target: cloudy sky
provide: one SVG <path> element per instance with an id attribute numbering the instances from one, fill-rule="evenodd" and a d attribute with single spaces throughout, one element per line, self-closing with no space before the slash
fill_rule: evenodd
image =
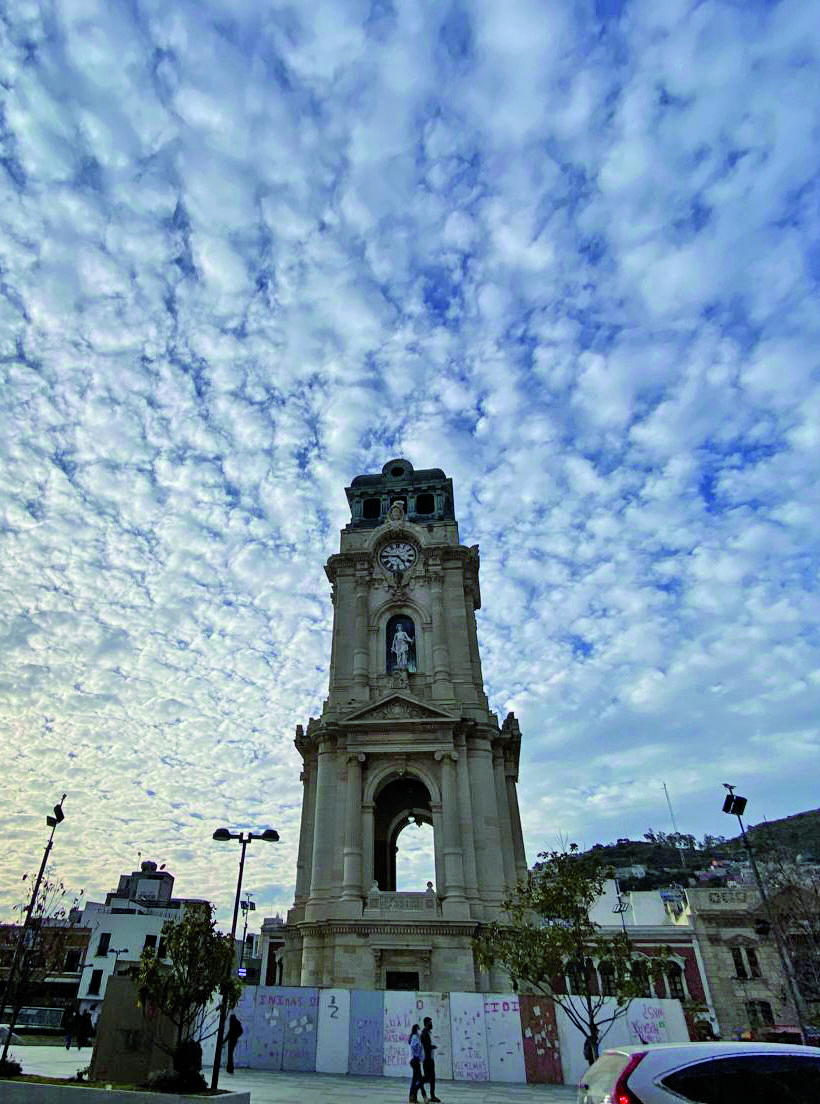
<path id="1" fill-rule="evenodd" d="M 515 709 L 523 730 L 521 805 L 529 856 L 563 838 L 588 844 L 670 827 L 665 781 L 682 831 L 732 833 L 720 807 L 725 780 L 749 797 L 752 823 L 818 805 L 818 350 L 820 346 L 820 23 L 814 3 L 743 0 L 473 0 L 472 4 L 326 0 L 291 5 L 251 0 L 18 0 L 0 7 L 0 518 L 0 744 L 2 755 L 0 914 L 10 913 L 48 838 L 43 817 L 65 790 L 66 821 L 57 831 L 54 868 L 71 888 L 97 900 L 143 857 L 168 864 L 180 895 L 212 897 L 228 921 L 239 851 L 210 841 L 215 826 L 279 828 L 282 843 L 250 847 L 245 882 L 266 914 L 291 903 L 301 794 L 293 728 L 319 712 L 327 687 L 331 606 L 323 566 L 349 516 L 343 486 L 399 455 L 453 477 L 462 542 L 482 547 L 480 635 L 488 696 L 499 716 Z"/>

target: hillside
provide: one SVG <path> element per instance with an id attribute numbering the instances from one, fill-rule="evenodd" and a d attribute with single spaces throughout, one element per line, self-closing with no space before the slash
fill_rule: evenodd
<path id="1" fill-rule="evenodd" d="M 745 860 L 746 853 L 739 833 L 731 838 L 706 836 L 701 842 L 685 834 L 668 834 L 650 829 L 643 840 L 622 839 L 606 845 L 597 844 L 590 850 L 606 864 L 618 871 L 619 882 L 623 890 L 660 888 L 674 882 L 686 884 L 700 872 L 709 869 L 715 860 Z M 758 856 L 765 859 L 767 852 L 775 849 L 793 856 L 799 855 L 820 862 L 820 808 L 773 821 L 768 821 L 747 827 L 747 834 Z M 646 873 L 644 877 L 626 872 L 629 867 L 645 867 Z"/>

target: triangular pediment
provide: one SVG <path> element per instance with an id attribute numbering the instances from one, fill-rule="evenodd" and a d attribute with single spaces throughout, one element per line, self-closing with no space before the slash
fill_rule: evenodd
<path id="1" fill-rule="evenodd" d="M 343 724 L 376 722 L 382 723 L 386 720 L 393 722 L 433 722 L 440 723 L 444 722 L 452 724 L 458 721 L 458 717 L 405 694 L 394 692 L 377 702 L 372 703 L 349 714 L 342 719 Z"/>

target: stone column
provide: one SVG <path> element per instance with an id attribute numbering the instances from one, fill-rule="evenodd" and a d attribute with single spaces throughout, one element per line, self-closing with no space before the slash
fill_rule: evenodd
<path id="1" fill-rule="evenodd" d="M 374 802 L 363 802 L 362 807 L 362 880 L 365 893 L 369 892 L 374 880 Z"/>
<path id="2" fill-rule="evenodd" d="M 470 905 L 470 915 L 476 919 L 482 919 L 483 913 L 478 888 L 476 865 L 472 807 L 468 769 L 466 740 L 464 732 L 456 731 L 454 740 L 458 753 L 456 765 L 458 797 L 459 801 L 459 824 L 462 849 L 465 886 L 465 892 Z"/>
<path id="3" fill-rule="evenodd" d="M 295 894 L 294 903 L 295 907 L 303 906 L 310 891 L 312 851 L 315 808 L 315 764 L 312 769 L 309 762 L 305 762 L 303 771 L 299 774 L 303 785 L 303 797 L 299 841 Z"/>
<path id="4" fill-rule="evenodd" d="M 306 911 L 306 920 L 323 919 L 322 899 L 326 897 L 332 876 L 333 834 L 327 830 L 327 823 L 333 824 L 334 812 L 335 782 L 334 776 L 335 740 L 326 736 L 319 743 L 318 757 L 312 856 L 312 872 L 310 894 Z"/>
<path id="5" fill-rule="evenodd" d="M 444 835 L 444 849 L 445 892 L 443 896 L 443 914 L 445 918 L 465 917 L 467 913 L 464 889 L 463 857 L 459 837 L 458 796 L 456 786 L 456 767 L 457 753 L 450 751 L 436 751 L 435 758 L 441 765 L 442 815 Z"/>
<path id="6" fill-rule="evenodd" d="M 446 887 L 446 879 L 444 857 L 442 804 L 438 802 L 431 802 L 431 812 L 434 836 L 435 885 L 438 896 L 442 896 L 442 887 Z"/>
<path id="7" fill-rule="evenodd" d="M 439 565 L 431 565 L 430 571 L 432 606 L 433 674 L 432 699 L 448 699 L 453 697 L 453 689 L 445 631 L 445 616 L 443 592 L 443 574 Z"/>
<path id="8" fill-rule="evenodd" d="M 348 754 L 347 764 L 346 814 L 345 819 L 342 896 L 344 915 L 360 916 L 362 909 L 362 839 L 361 790 L 362 768 L 365 758 L 364 753 Z"/>
<path id="9" fill-rule="evenodd" d="M 496 795 L 499 817 L 499 828 L 502 846 L 505 887 L 509 889 L 514 888 L 516 881 L 513 840 L 504 769 L 504 760 L 503 751 L 494 747 L 492 755 Z"/>
<path id="10" fill-rule="evenodd" d="M 494 918 L 499 909 L 503 894 L 503 870 L 499 861 L 501 854 L 501 840 L 498 823 L 498 812 L 490 746 L 486 739 L 480 737 L 470 747 L 468 759 L 474 820 L 473 826 L 475 841 L 479 893 L 485 905 L 485 918 Z"/>
<path id="11" fill-rule="evenodd" d="M 365 569 L 357 564 L 355 579 L 355 633 L 353 663 L 353 679 L 357 697 L 367 699 L 369 658 L 368 649 L 369 636 L 368 631 L 368 604 L 369 580 Z"/>
<path id="12" fill-rule="evenodd" d="M 514 862 L 516 877 L 516 881 L 523 881 L 527 879 L 528 869 L 517 795 L 515 768 L 510 765 L 505 769 L 505 777 L 513 840 Z"/>

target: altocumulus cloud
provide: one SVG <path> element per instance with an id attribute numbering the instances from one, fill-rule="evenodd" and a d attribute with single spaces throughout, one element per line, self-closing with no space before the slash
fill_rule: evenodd
<path id="1" fill-rule="evenodd" d="M 820 24 L 805 2 L 412 4 L 323 2 L 304 4 L 17 2 L 1 22 L 0 361 L 2 365 L 0 711 L 4 787 L 0 903 L 7 914 L 45 836 L 42 816 L 65 789 L 69 796 L 53 859 L 66 883 L 98 899 L 141 854 L 169 865 L 181 894 L 212 897 L 228 917 L 234 856 L 209 841 L 214 826 L 277 826 L 283 843 L 251 853 L 246 880 L 264 912 L 286 908 L 292 896 L 301 793 L 292 728 L 320 710 L 327 677 L 331 607 L 322 568 L 347 518 L 342 486 L 399 454 L 453 476 L 462 538 L 483 548 L 481 636 L 487 690 L 498 713 L 516 709 L 525 735 L 521 801 L 530 856 L 562 834 L 589 843 L 664 825 L 666 780 L 684 830 L 721 832 L 720 782 L 735 781 L 762 819 L 816 803 L 817 701 L 818 199 Z M 409 877 L 424 875 L 424 856 L 414 844 Z"/>

